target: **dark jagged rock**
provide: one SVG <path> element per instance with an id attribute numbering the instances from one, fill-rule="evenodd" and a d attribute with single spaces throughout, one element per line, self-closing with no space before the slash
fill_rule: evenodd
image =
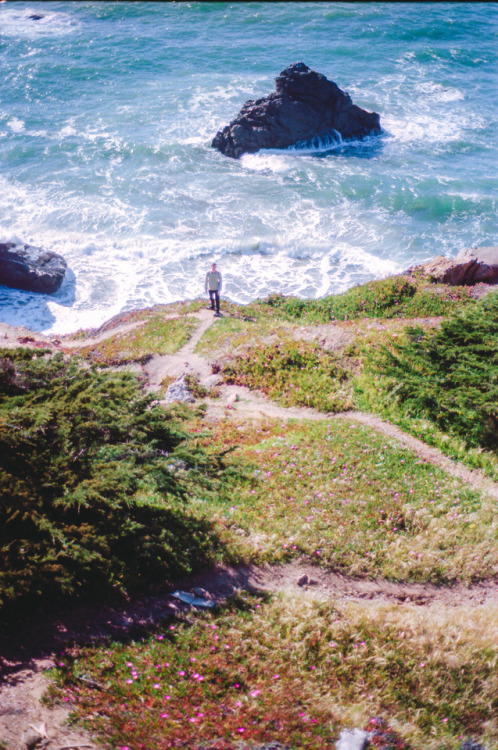
<path id="1" fill-rule="evenodd" d="M 43 19 L 44 17 L 44 15 L 34 13 L 28 16 L 29 19 L 37 21 Z"/>
<path id="2" fill-rule="evenodd" d="M 261 149 L 275 148 L 282 149 L 317 138 L 326 138 L 338 133 L 343 139 L 358 139 L 381 131 L 379 114 L 368 112 L 353 104 L 350 96 L 323 75 L 311 70 L 300 61 L 288 67 L 275 79 L 276 91 L 261 99 L 247 101 L 233 121 L 217 133 L 211 145 L 227 156 L 237 158 L 246 153 L 254 153 Z"/>
<path id="3" fill-rule="evenodd" d="M 0 243 L 0 284 L 19 289 L 50 294 L 58 290 L 64 278 L 67 268 L 67 264 L 64 258 L 58 254 L 25 244 L 19 245 L 13 242 Z"/>

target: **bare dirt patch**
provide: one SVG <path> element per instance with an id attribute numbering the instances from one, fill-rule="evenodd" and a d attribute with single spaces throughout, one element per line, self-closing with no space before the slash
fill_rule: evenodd
<path id="1" fill-rule="evenodd" d="M 202 335 L 217 321 L 208 309 L 191 315 L 201 322 L 187 343 L 173 355 L 153 356 L 143 367 L 143 371 L 150 389 L 154 391 L 158 390 L 163 380 L 167 377 L 178 378 L 183 375 L 194 375 L 199 378 L 202 385 L 209 388 L 219 381 L 219 377 L 213 374 L 211 365 L 206 358 L 193 352 Z"/>
<path id="2" fill-rule="evenodd" d="M 0 323 L 0 347 L 8 349 L 22 346 L 31 349 L 35 349 L 44 347 L 51 348 L 60 344 L 60 340 L 54 337 L 41 334 L 33 331 L 23 326 L 13 326 L 4 323 Z"/>
<path id="3" fill-rule="evenodd" d="M 4 743 L 7 750 L 24 750 L 35 747 L 40 748 L 45 747 L 51 750 L 97 750 L 98 746 L 92 739 L 90 734 L 80 729 L 73 729 L 66 723 L 71 709 L 61 706 L 50 707 L 41 702 L 41 698 L 48 688 L 49 680 L 44 671 L 55 665 L 53 659 L 36 659 L 30 667 L 19 670 L 10 680 L 2 685 L 0 691 L 0 741 Z"/>
<path id="4" fill-rule="evenodd" d="M 281 406 L 270 400 L 261 391 L 253 391 L 245 386 L 223 385 L 218 387 L 219 398 L 215 399 L 203 399 L 207 407 L 207 418 L 214 420 L 228 417 L 236 419 L 257 419 L 272 418 L 285 420 L 300 419 L 323 420 L 328 416 L 311 408 L 299 407 L 287 407 Z"/>

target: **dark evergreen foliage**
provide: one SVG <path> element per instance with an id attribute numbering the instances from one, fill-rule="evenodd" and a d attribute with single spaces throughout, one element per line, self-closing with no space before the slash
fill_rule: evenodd
<path id="1" fill-rule="evenodd" d="M 206 562 L 219 543 L 206 523 L 192 518 L 184 511 L 188 492 L 199 491 L 222 471 L 221 461 L 189 450 L 180 423 L 152 400 L 132 374 L 95 370 L 76 360 L 67 361 L 60 355 L 50 358 L 22 350 L 0 352 L 0 608 L 103 590 L 131 590 L 153 580 L 162 580 Z"/>
<path id="2" fill-rule="evenodd" d="M 493 292 L 481 301 L 444 321 L 439 329 L 426 331 L 419 327 L 408 328 L 408 342 L 395 345 L 393 352 L 385 347 L 368 353 L 368 368 L 373 373 L 381 373 L 384 377 L 381 383 L 383 398 L 394 399 L 409 416 L 425 417 L 433 422 L 443 431 L 456 434 L 465 439 L 469 445 L 498 450 L 498 292 Z"/>

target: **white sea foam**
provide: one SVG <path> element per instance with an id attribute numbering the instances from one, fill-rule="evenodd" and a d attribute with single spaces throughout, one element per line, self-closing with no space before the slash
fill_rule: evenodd
<path id="1" fill-rule="evenodd" d="M 341 49 L 320 47 L 323 29 L 321 5 L 303 8 L 298 4 L 257 7 L 261 17 L 253 26 L 243 22 L 252 10 L 242 4 L 225 19 L 215 3 L 200 12 L 198 5 L 156 7 L 112 4 L 0 4 L 0 34 L 7 35 L 1 141 L 0 208 L 0 240 L 12 238 L 60 252 L 71 268 L 59 292 L 50 297 L 0 288 L 0 319 L 48 331 L 62 332 L 100 324 L 119 311 L 203 295 L 204 273 L 214 259 L 224 274 L 224 295 L 241 303 L 276 291 L 308 298 L 346 290 L 349 286 L 393 273 L 439 253 L 454 256 L 462 246 L 480 243 L 496 244 L 497 225 L 492 166 L 496 139 L 495 103 L 484 93 L 489 74 L 464 52 L 454 59 L 447 56 L 448 43 L 432 55 L 411 48 L 406 34 L 396 41 L 390 9 L 375 7 L 379 54 L 365 60 L 357 45 L 366 9 L 349 8 Z M 337 136 L 289 150 L 270 150 L 230 160 L 209 147 L 214 134 L 235 116 L 244 102 L 271 92 L 274 78 L 286 63 L 291 41 L 314 49 L 306 63 L 331 76 L 343 63 L 346 48 L 353 101 L 380 114 L 383 136 L 345 144 Z M 57 27 L 61 33 L 79 32 L 64 39 L 64 56 L 55 38 Z M 403 10 L 416 27 L 419 10 L 414 6 Z M 468 20 L 455 27 L 455 34 L 473 33 Z M 382 56 L 382 29 L 388 33 L 388 59 Z M 430 6 L 423 12 L 437 28 L 437 14 Z M 47 16 L 39 21 L 25 18 L 30 10 Z M 482 56 L 490 56 L 494 48 L 485 38 Z M 265 43 L 266 54 L 259 57 L 253 47 Z"/>
<path id="2" fill-rule="evenodd" d="M 267 171 L 277 174 L 289 173 L 295 166 L 295 162 L 289 158 L 285 156 L 285 154 L 267 150 L 263 150 L 254 154 L 244 154 L 240 159 L 241 164 L 249 170 L 258 171 L 262 172 Z"/>
<path id="3" fill-rule="evenodd" d="M 429 97 L 432 102 L 449 102 L 463 100 L 464 96 L 463 92 L 457 88 L 445 86 L 439 83 L 432 81 L 424 81 L 416 84 L 416 89 L 422 94 Z"/>
<path id="4" fill-rule="evenodd" d="M 0 6 L 0 36 L 24 38 L 32 39 L 66 35 L 75 31 L 80 25 L 77 19 L 71 14 L 49 10 L 44 3 L 42 7 L 38 6 L 18 8 L 15 4 Z M 36 20 L 32 16 L 42 16 Z"/>
<path id="5" fill-rule="evenodd" d="M 386 132 L 395 138 L 398 142 L 411 143 L 417 142 L 430 143 L 446 143 L 460 139 L 463 131 L 462 125 L 456 118 L 444 120 L 425 113 L 419 113 L 413 117 L 412 116 L 400 118 L 392 115 L 388 115 L 383 118 L 383 126 Z"/>
<path id="6" fill-rule="evenodd" d="M 25 122 L 19 118 L 16 117 L 12 117 L 11 119 L 7 121 L 7 126 L 14 132 L 20 132 L 24 130 L 25 128 Z"/>

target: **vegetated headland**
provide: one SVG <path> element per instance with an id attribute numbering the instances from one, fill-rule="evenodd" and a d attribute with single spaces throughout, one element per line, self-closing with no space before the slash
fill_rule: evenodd
<path id="1" fill-rule="evenodd" d="M 215 320 L 200 299 L 121 314 L 98 329 L 57 338 L 5 327 L 0 360 L 1 546 L 0 597 L 3 694 L 16 689 L 16 676 L 43 656 L 52 666 L 44 712 L 71 711 L 71 727 L 39 726 L 39 742 L 64 744 L 76 726 L 105 747 L 138 749 L 331 748 L 345 728 L 367 730 L 371 747 L 422 748 L 498 747 L 496 500 L 498 496 L 498 291 L 492 286 L 450 287 L 411 273 L 368 283 L 338 295 L 310 301 L 276 295 L 244 306 L 224 301 L 223 317 Z M 22 722 L 34 724 L 36 708 L 22 707 L 3 724 L 5 748 L 19 747 Z M 194 606 L 172 595 L 177 589 L 198 601 Z"/>

